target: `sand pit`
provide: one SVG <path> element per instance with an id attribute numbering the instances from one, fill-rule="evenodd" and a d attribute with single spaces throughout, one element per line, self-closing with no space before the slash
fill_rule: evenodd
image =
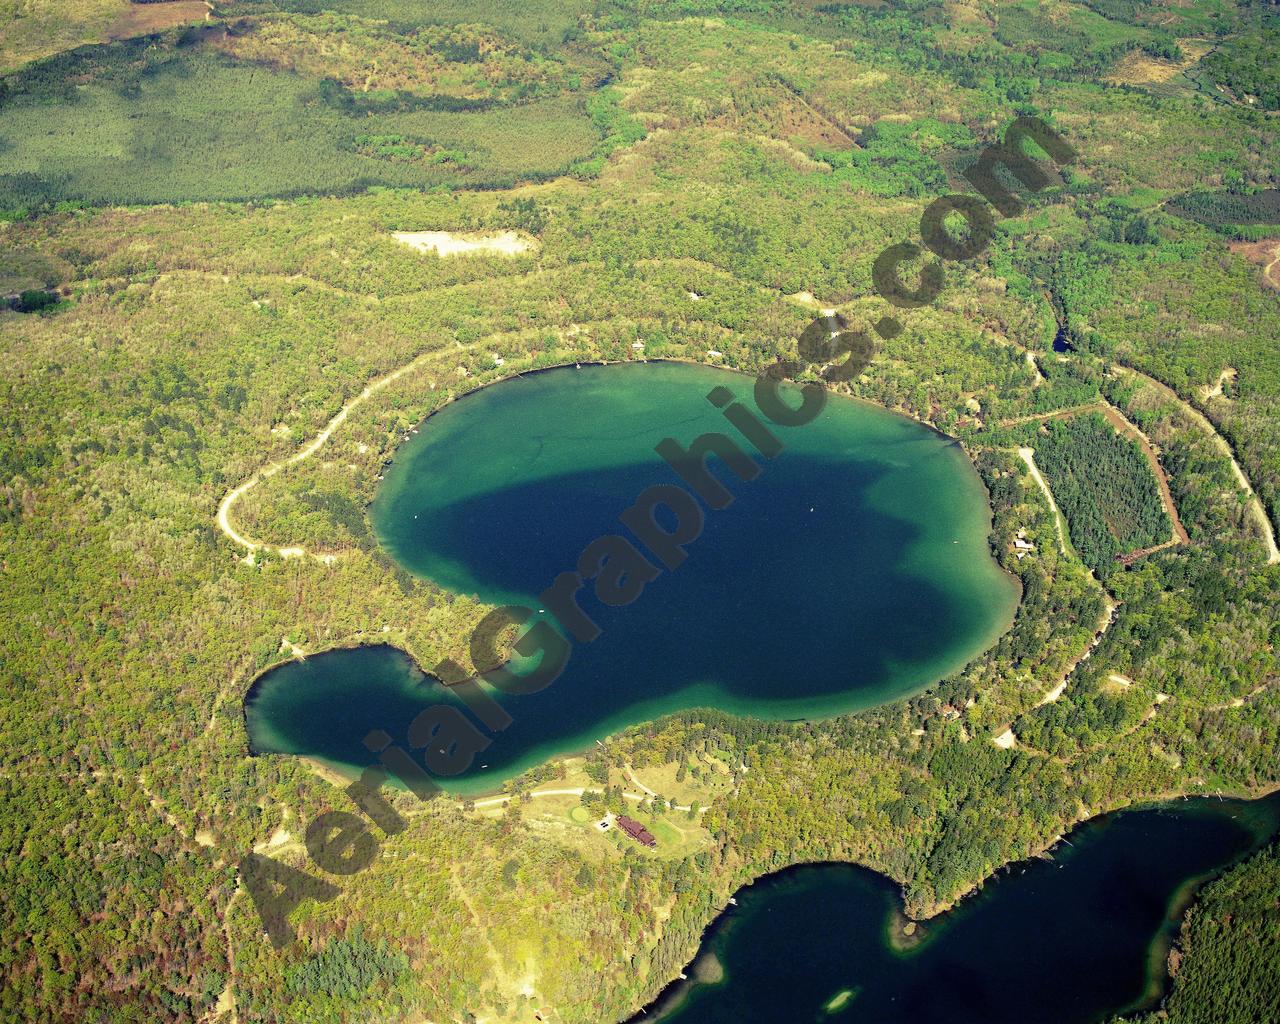
<path id="1" fill-rule="evenodd" d="M 490 233 L 463 233 L 444 231 L 423 231 L 419 232 L 394 232 L 393 237 L 398 241 L 419 251 L 433 251 L 442 257 L 492 253 L 512 257 L 538 248 L 537 241 L 513 231 Z"/>

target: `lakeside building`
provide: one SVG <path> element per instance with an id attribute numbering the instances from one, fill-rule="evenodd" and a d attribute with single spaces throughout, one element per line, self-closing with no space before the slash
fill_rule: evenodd
<path id="1" fill-rule="evenodd" d="M 619 815 L 616 820 L 619 828 L 633 839 L 642 845 L 651 848 L 656 847 L 657 843 L 656 838 L 640 823 L 624 815 Z"/>

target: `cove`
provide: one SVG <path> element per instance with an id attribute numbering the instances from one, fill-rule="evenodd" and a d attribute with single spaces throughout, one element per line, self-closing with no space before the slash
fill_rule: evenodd
<path id="1" fill-rule="evenodd" d="M 712 467 L 736 498 L 727 509 L 710 512 L 685 564 L 656 578 L 629 607 L 605 608 L 584 589 L 581 604 L 604 631 L 593 643 L 575 644 L 565 672 L 544 691 L 523 696 L 495 694 L 514 720 L 465 773 L 440 782 L 457 792 L 479 792 L 555 755 L 584 749 L 611 732 L 682 709 L 708 707 L 763 718 L 815 718 L 853 711 L 917 692 L 985 650 L 1011 624 L 1018 587 L 993 561 L 987 545 L 991 514 L 982 483 L 958 443 L 905 417 L 866 403 L 832 395 L 816 421 L 775 431 L 785 447 L 752 482 L 739 481 L 713 458 Z M 723 385 L 752 408 L 752 378 L 713 368 L 669 362 L 550 369 L 483 388 L 433 414 L 397 453 L 370 511 L 381 545 L 400 565 L 451 590 L 490 603 L 542 607 L 537 597 L 597 536 L 625 532 L 616 517 L 652 484 L 682 483 L 653 447 L 666 436 L 686 445 L 707 431 L 724 432 L 754 452 L 705 395 Z M 317 655 L 264 674 L 246 698 L 246 719 L 253 752 L 304 754 L 345 772 L 374 762 L 361 738 L 379 728 L 401 741 L 413 716 L 431 703 L 458 700 L 397 651 L 370 648 Z"/>
<path id="2" fill-rule="evenodd" d="M 877 1024 L 1099 1024 L 1115 1015 L 1153 1006 L 1164 992 L 1166 954 L 1197 884 L 1261 847 L 1280 832 L 1280 793 L 1257 801 L 1195 799 L 1102 817 L 1079 828 L 1046 859 L 1016 864 L 959 907 L 924 925 L 906 949 L 899 942 L 901 904 L 896 887 L 884 877 L 854 866 L 833 864 L 793 868 L 761 880 L 738 893 L 737 903 L 708 930 L 700 957 L 688 971 L 696 979 L 670 986 L 654 1005 L 628 1023 L 661 1020 L 666 1024 L 800 1024 L 807 1022 L 873 1021 Z M 720 980 L 697 982 L 699 974 Z"/>

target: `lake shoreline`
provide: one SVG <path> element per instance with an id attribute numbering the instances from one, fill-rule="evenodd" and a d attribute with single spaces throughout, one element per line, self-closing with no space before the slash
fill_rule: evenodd
<path id="1" fill-rule="evenodd" d="M 997 613 L 969 650 L 958 650 L 959 659 L 948 661 L 950 647 L 939 646 L 936 662 L 925 659 L 921 663 L 918 683 L 893 692 L 887 676 L 868 687 L 858 674 L 851 666 L 848 689 L 794 698 L 779 694 L 761 698 L 751 693 L 724 692 L 735 675 L 702 674 L 701 679 L 721 681 L 706 683 L 691 678 L 675 692 L 662 695 L 637 717 L 600 716 L 604 729 L 584 734 L 578 742 L 519 765 L 518 770 L 482 790 L 467 791 L 469 795 L 500 795 L 506 783 L 534 767 L 581 754 L 596 741 L 673 714 L 705 708 L 755 720 L 810 722 L 830 720 L 912 699 L 961 672 L 1010 631 L 1021 607 L 1021 580 L 1000 563 L 999 552 L 990 545 L 994 521 L 989 491 L 961 442 L 937 428 L 868 399 L 831 392 L 876 416 L 885 418 L 879 422 L 921 425 L 944 446 L 927 450 L 959 449 L 936 466 L 955 465 L 959 492 L 971 506 L 973 522 L 957 522 L 957 528 L 967 532 L 967 544 L 980 545 L 989 562 L 990 584 L 1000 596 L 991 609 Z M 751 374 L 691 359 L 665 358 L 650 360 L 602 360 L 556 364 L 512 374 L 470 390 L 442 404 L 420 422 L 424 426 L 441 411 L 498 384 L 570 367 L 640 366 L 645 363 L 689 366 L 693 369 L 754 379 Z M 407 656 L 424 678 L 435 679 L 407 638 L 397 635 L 392 639 L 366 632 L 310 655 L 315 660 L 335 652 L 384 646 L 392 647 Z M 405 562 L 395 554 L 394 543 L 374 528 L 379 543 L 376 556 L 458 593 L 470 593 Z M 286 661 L 267 666 L 250 681 L 242 703 L 251 706 L 266 677 L 291 663 Z M 928 585 L 942 586 L 926 561 L 919 560 L 908 570 Z M 922 534 L 923 539 L 937 543 L 936 535 Z M 688 691 L 699 688 L 709 692 L 699 695 Z M 681 705 L 676 698 L 682 695 L 689 703 Z M 250 753 L 260 753 L 250 742 Z"/>
<path id="2" fill-rule="evenodd" d="M 821 868 L 847 869 L 868 879 L 872 885 L 893 891 L 895 901 L 883 944 L 895 955 L 908 957 L 936 936 L 917 932 L 915 925 L 949 916 L 967 908 L 987 891 L 987 883 L 1002 884 L 1012 879 L 1014 868 L 1031 866 L 1066 839 L 1075 838 L 1126 815 L 1175 810 L 1184 800 L 1198 800 L 1209 806 L 1214 799 L 1223 800 L 1222 794 L 1181 794 L 1173 798 L 1159 797 L 1106 811 L 1078 821 L 1038 852 L 1006 863 L 967 890 L 953 902 L 917 919 L 908 912 L 904 885 L 881 871 L 856 861 L 832 860 L 802 861 L 760 874 L 731 890 L 724 904 L 699 934 L 694 956 L 682 967 L 678 975 L 665 983 L 657 995 L 621 1020 L 621 1024 L 639 1024 L 643 1021 L 660 1021 L 683 1006 L 694 991 L 707 986 L 720 986 L 730 982 L 726 968 L 711 982 L 698 978 L 695 966 L 707 957 L 722 962 L 713 944 L 734 921 L 738 902 L 760 888 L 786 882 L 789 878 Z M 1162 929 L 1153 935 L 1147 953 L 1147 975 L 1142 996 L 1132 1004 L 1114 1011 L 1104 1019 L 1157 1009 L 1168 994 L 1172 978 L 1166 961 L 1170 950 L 1177 947 L 1177 934 L 1169 935 Z M 1166 906 L 1166 920 L 1180 928 L 1205 887 L 1255 855 L 1276 837 L 1274 829 L 1268 838 L 1255 834 L 1251 847 L 1214 868 L 1186 879 L 1172 891 Z M 1258 788 L 1249 795 L 1225 797 L 1235 803 L 1257 804 L 1280 792 L 1280 782 Z M 899 935 L 904 926 L 913 930 Z"/>

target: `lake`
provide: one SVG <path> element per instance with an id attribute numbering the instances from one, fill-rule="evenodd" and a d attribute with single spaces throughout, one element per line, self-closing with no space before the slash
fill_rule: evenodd
<path id="1" fill-rule="evenodd" d="M 1081 827 L 1053 851 L 1052 859 L 1016 864 L 954 910 L 927 924 L 902 948 L 899 890 L 884 877 L 849 865 L 805 866 L 764 878 L 738 893 L 737 904 L 709 930 L 695 972 L 723 975 L 716 983 L 679 982 L 630 1024 L 661 1019 L 666 1024 L 804 1024 L 808 1022 L 899 1024 L 1093 1024 L 1157 1002 L 1164 988 L 1166 955 L 1195 884 L 1260 847 L 1280 831 L 1280 796 L 1250 802 L 1197 799 L 1103 817 Z"/>
<path id="2" fill-rule="evenodd" d="M 707 510 L 705 528 L 681 566 L 660 574 L 626 607 L 607 607 L 584 589 L 580 603 L 603 632 L 591 643 L 575 643 L 564 674 L 540 693 L 499 697 L 513 721 L 463 774 L 441 781 L 456 792 L 479 792 L 557 754 L 582 750 L 611 732 L 679 710 L 704 706 L 769 719 L 830 717 L 910 695 L 965 665 L 1009 628 L 1018 600 L 1017 584 L 996 565 L 987 546 L 991 512 L 983 485 L 958 443 L 905 417 L 863 402 L 831 395 L 819 417 L 804 426 L 772 428 L 785 447 L 748 483 L 711 461 L 735 499 L 725 510 Z M 537 595 L 576 563 L 585 545 L 604 534 L 625 533 L 617 518 L 650 485 L 682 482 L 653 448 L 667 436 L 686 446 L 705 431 L 723 431 L 754 452 L 706 396 L 715 387 L 727 388 L 753 410 L 751 377 L 713 368 L 667 362 L 552 369 L 483 388 L 441 409 L 395 454 L 370 513 L 382 547 L 402 566 L 453 591 L 489 602 L 544 607 Z M 402 743 L 409 720 L 428 704 L 457 700 L 398 651 L 377 647 L 315 655 L 262 676 L 245 702 L 253 752 L 304 754 L 345 772 L 374 761 L 360 741 L 369 730 L 382 728 Z"/>

